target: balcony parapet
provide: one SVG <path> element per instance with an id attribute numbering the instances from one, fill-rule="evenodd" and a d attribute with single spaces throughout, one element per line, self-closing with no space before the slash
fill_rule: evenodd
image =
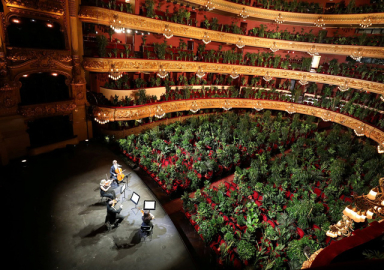
<path id="1" fill-rule="evenodd" d="M 208 73 L 230 74 L 235 71 L 239 74 L 248 75 L 265 76 L 268 71 L 269 76 L 277 78 L 283 78 L 299 80 L 305 79 L 310 82 L 324 83 L 332 85 L 340 85 L 347 83 L 350 88 L 358 89 L 384 95 L 384 84 L 376 82 L 362 80 L 354 78 L 323 74 L 292 70 L 251 66 L 202 62 L 177 61 L 161 60 L 135 59 L 103 58 L 87 58 L 84 57 L 83 66 L 85 70 L 93 72 L 109 72 L 112 64 L 122 72 L 157 72 L 161 65 L 167 72 L 197 72 L 199 67 Z"/>
<path id="2" fill-rule="evenodd" d="M 222 32 L 165 21 L 145 17 L 98 7 L 82 6 L 80 12 L 79 18 L 85 22 L 105 25 L 109 26 L 111 21 L 117 12 L 119 15 L 119 19 L 124 27 L 144 31 L 162 34 L 166 26 L 173 32 L 174 36 L 186 37 L 201 40 L 206 33 L 212 41 L 232 44 L 236 44 L 240 37 L 246 46 L 269 48 L 275 44 L 278 49 L 285 50 L 292 50 L 305 52 L 309 52 L 314 45 L 318 53 L 323 54 L 351 55 L 361 49 L 363 57 L 384 58 L 384 48 L 380 47 L 347 45 L 339 45 L 316 43 L 303 42 L 264 38 Z"/>
<path id="3" fill-rule="evenodd" d="M 36 118 L 53 116 L 58 115 L 65 115 L 70 113 L 76 108 L 76 104 L 74 100 L 67 100 L 65 101 L 53 102 L 49 103 L 37 104 L 21 106 L 19 108 L 19 113 L 23 116 L 27 118 Z"/>
<path id="4" fill-rule="evenodd" d="M 251 109 L 256 107 L 266 109 L 285 111 L 313 116 L 321 118 L 327 118 L 327 120 L 347 127 L 356 130 L 375 141 L 380 145 L 384 146 L 384 132 L 379 129 L 374 127 L 355 118 L 336 112 L 307 105 L 280 101 L 254 99 L 234 98 L 216 98 L 212 99 L 194 99 L 162 102 L 158 102 L 154 104 L 126 107 L 104 107 L 96 106 L 93 112 L 94 116 L 101 115 L 103 120 L 116 121 L 138 120 L 142 118 L 151 117 L 155 116 L 156 112 L 160 107 L 164 113 L 168 113 L 182 111 L 189 111 L 192 105 L 197 106 L 201 109 L 219 109 L 230 106 L 232 108 L 246 108 Z"/>
<path id="5" fill-rule="evenodd" d="M 231 2 L 223 0 L 211 0 L 216 10 L 238 15 L 244 8 L 247 12 L 248 18 L 259 19 L 274 21 L 281 14 L 284 24 L 295 24 L 313 26 L 315 21 L 321 16 L 326 27 L 333 27 L 337 26 L 346 27 L 359 27 L 359 24 L 366 18 L 370 18 L 374 26 L 379 26 L 384 24 L 384 13 L 370 13 L 348 14 L 316 14 L 306 13 L 288 12 L 252 7 Z M 207 0 L 184 0 L 187 2 L 197 5 L 205 6 Z"/>

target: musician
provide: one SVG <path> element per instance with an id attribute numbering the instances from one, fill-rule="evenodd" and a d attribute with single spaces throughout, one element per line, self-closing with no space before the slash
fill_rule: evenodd
<path id="1" fill-rule="evenodd" d="M 155 218 L 150 212 L 149 210 L 144 210 L 146 211 L 142 211 L 142 222 L 143 220 L 142 226 L 151 226 L 149 227 L 153 228 L 153 225 L 151 221 L 152 220 Z"/>
<path id="2" fill-rule="evenodd" d="M 113 160 L 112 164 L 113 162 L 113 164 L 110 170 L 110 178 L 112 178 L 117 184 L 118 186 L 119 184 L 117 178 L 116 170 L 119 168 L 119 165 L 118 165 L 116 160 Z"/>
<path id="3" fill-rule="evenodd" d="M 110 223 L 114 225 L 115 228 L 117 228 L 124 218 L 124 216 L 120 215 L 120 213 L 123 207 L 121 204 L 118 210 L 113 206 L 118 202 L 115 200 L 111 200 L 107 205 L 107 219 Z"/>
<path id="4" fill-rule="evenodd" d="M 115 191 L 111 188 L 111 184 L 113 180 L 108 180 L 102 179 L 100 183 L 100 193 L 102 197 L 107 197 L 111 199 L 112 200 L 116 198 L 116 196 Z"/>

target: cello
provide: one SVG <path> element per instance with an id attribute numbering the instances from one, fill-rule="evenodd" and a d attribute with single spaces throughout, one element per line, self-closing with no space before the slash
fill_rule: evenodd
<path id="1" fill-rule="evenodd" d="M 125 174 L 124 176 L 123 171 L 121 168 L 116 168 L 115 171 L 117 180 L 120 182 L 121 181 L 125 178 Z"/>

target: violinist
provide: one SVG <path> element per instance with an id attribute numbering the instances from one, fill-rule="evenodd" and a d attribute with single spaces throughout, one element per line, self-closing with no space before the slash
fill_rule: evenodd
<path id="1" fill-rule="evenodd" d="M 119 210 L 115 209 L 115 205 L 117 202 L 117 200 L 110 200 L 107 205 L 107 220 L 111 223 L 109 224 L 113 224 L 115 228 L 119 226 L 119 224 L 123 221 L 124 217 L 125 216 L 120 215 L 120 213 L 123 207 L 124 206 L 120 205 Z"/>
<path id="2" fill-rule="evenodd" d="M 111 184 L 113 180 L 108 180 L 102 179 L 100 183 L 100 195 L 103 197 L 107 197 L 111 199 L 112 200 L 116 198 L 116 196 L 115 191 L 111 188 Z"/>

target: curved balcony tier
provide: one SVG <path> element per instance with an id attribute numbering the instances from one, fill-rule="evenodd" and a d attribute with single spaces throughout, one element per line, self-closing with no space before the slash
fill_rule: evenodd
<path id="1" fill-rule="evenodd" d="M 278 49 L 285 50 L 308 52 L 312 50 L 314 45 L 319 54 L 351 55 L 356 52 L 361 51 L 363 57 L 384 58 L 384 48 L 380 47 L 347 45 L 327 44 L 294 41 L 255 37 L 243 35 L 228 33 L 217 31 L 175 23 L 153 19 L 137 15 L 96 7 L 82 6 L 79 17 L 82 21 L 92 23 L 105 25 L 109 26 L 114 15 L 118 14 L 122 25 L 127 28 L 144 31 L 162 34 L 166 27 L 172 31 L 174 36 L 177 36 L 201 40 L 207 34 L 212 41 L 232 44 L 236 44 L 240 39 L 247 46 L 269 48 L 275 45 Z"/>
<path id="2" fill-rule="evenodd" d="M 122 72 L 157 72 L 161 67 L 169 72 L 197 72 L 199 68 L 203 69 L 206 73 L 230 74 L 234 72 L 243 75 L 250 75 L 263 76 L 267 75 L 278 78 L 285 78 L 299 80 L 305 80 L 309 82 L 313 82 L 324 83 L 332 85 L 340 85 L 347 83 L 350 88 L 358 89 L 379 94 L 384 95 L 384 84 L 376 82 L 367 81 L 353 78 L 315 73 L 301 71 L 270 68 L 250 66 L 227 64 L 200 62 L 176 61 L 159 60 L 137 59 L 102 58 L 92 58 L 86 57 L 83 62 L 83 66 L 85 70 L 93 72 L 109 72 L 112 65 Z"/>
<path id="3" fill-rule="evenodd" d="M 188 111 L 193 106 L 202 109 L 220 109 L 224 107 L 229 108 L 253 108 L 286 111 L 290 113 L 296 113 L 309 115 L 321 118 L 333 122 L 337 123 L 355 130 L 360 136 L 364 135 L 378 143 L 380 148 L 384 150 L 384 132 L 355 118 L 339 113 L 325 109 L 306 105 L 280 101 L 252 99 L 236 98 L 217 98 L 213 99 L 193 99 L 177 101 L 159 102 L 154 104 L 128 107 L 95 107 L 93 113 L 96 117 L 99 115 L 103 116 L 103 120 L 116 121 L 138 120 L 138 119 L 155 116 L 159 109 L 163 114 L 181 111 Z"/>
<path id="4" fill-rule="evenodd" d="M 215 10 L 238 15 L 245 9 L 249 19 L 260 19 L 270 21 L 275 21 L 277 17 L 281 14 L 284 23 L 287 24 L 310 25 L 314 25 L 315 21 L 321 16 L 326 27 L 360 27 L 359 25 L 364 19 L 369 18 L 371 19 L 372 23 L 375 27 L 384 25 L 384 13 L 372 13 L 350 14 L 319 14 L 288 12 L 252 7 L 227 1 L 223 0 L 211 0 L 213 7 L 214 5 Z M 184 0 L 187 2 L 197 5 L 205 6 L 207 2 L 206 0 Z"/>

